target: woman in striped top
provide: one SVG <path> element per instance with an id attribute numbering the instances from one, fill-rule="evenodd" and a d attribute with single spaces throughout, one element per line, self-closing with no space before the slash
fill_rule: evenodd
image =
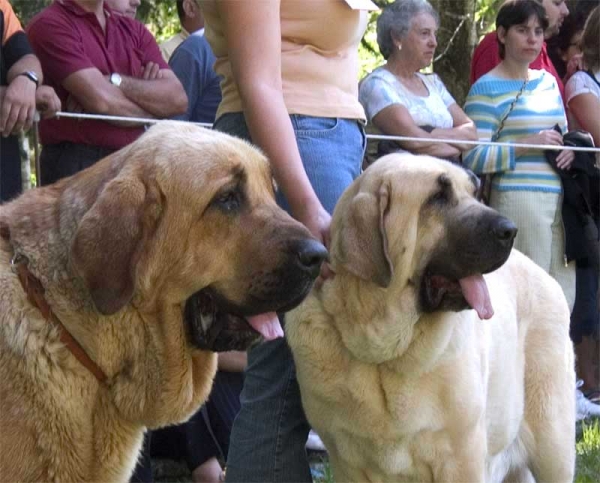
<path id="1" fill-rule="evenodd" d="M 478 146 L 468 152 L 463 161 L 466 166 L 478 174 L 492 174 L 490 205 L 516 223 L 519 230 L 514 245 L 555 278 L 561 285 L 571 308 L 574 300 L 575 271 L 573 262 L 567 266 L 564 254 L 564 231 L 561 214 L 562 190 L 560 178 L 545 158 L 543 150 L 518 147 L 519 143 L 547 145 L 562 145 L 562 134 L 553 129 L 557 124 L 563 133 L 567 130 L 565 111 L 555 78 L 546 71 L 529 69 L 529 65 L 538 55 L 542 47 L 547 21 L 543 7 L 534 0 L 512 0 L 502 5 L 496 20 L 496 30 L 502 62 L 472 86 L 466 101 L 465 112 L 476 124 L 479 139 L 513 143 L 515 146 Z M 557 159 L 558 169 L 569 169 L 574 157 L 573 151 L 561 151 Z"/>

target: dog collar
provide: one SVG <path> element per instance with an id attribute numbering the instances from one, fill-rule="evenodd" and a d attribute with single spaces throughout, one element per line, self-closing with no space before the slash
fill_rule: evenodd
<path id="1" fill-rule="evenodd" d="M 58 329 L 60 335 L 60 339 L 66 347 L 81 364 L 93 374 L 100 383 L 105 383 L 107 379 L 106 375 L 98 365 L 94 362 L 75 338 L 70 333 L 54 313 L 44 296 L 45 290 L 40 281 L 32 274 L 28 268 L 28 258 L 15 252 L 10 264 L 13 271 L 17 276 L 22 287 L 27 296 L 29 302 L 39 310 L 46 321 L 54 326 Z M 9 227 L 5 223 L 0 223 L 0 236 L 10 243 L 11 239 Z"/>

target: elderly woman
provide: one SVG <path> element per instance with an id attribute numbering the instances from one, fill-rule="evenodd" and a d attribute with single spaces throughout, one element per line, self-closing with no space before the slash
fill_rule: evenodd
<path id="1" fill-rule="evenodd" d="M 399 147 L 418 154 L 428 154 L 449 159 L 457 159 L 468 147 L 459 140 L 477 140 L 477 134 L 474 124 L 457 104 L 440 79 L 436 74 L 425 75 L 418 71 L 431 64 L 437 44 L 436 35 L 439 23 L 439 17 L 431 5 L 425 0 L 398 0 L 385 7 L 377 22 L 377 38 L 380 50 L 387 62 L 361 81 L 359 95 L 370 122 L 384 134 L 431 139 L 449 139 L 458 141 L 446 143 L 434 142 L 401 141 Z"/>

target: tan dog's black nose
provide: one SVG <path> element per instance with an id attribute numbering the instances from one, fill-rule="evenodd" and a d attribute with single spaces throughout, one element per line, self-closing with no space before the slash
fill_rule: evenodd
<path id="1" fill-rule="evenodd" d="M 518 230 L 516 226 L 513 222 L 508 219 L 500 216 L 492 228 L 492 233 L 496 236 L 498 241 L 504 244 L 512 244 Z"/>
<path id="2" fill-rule="evenodd" d="M 315 240 L 303 240 L 298 242 L 296 247 L 297 253 L 297 261 L 301 268 L 305 270 L 315 277 L 319 274 L 321 264 L 328 258 L 328 251 L 321 243 Z"/>

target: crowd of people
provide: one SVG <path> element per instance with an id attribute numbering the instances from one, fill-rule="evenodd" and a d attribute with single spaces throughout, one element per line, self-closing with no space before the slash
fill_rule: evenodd
<path id="1" fill-rule="evenodd" d="M 365 124 L 386 135 L 410 137 L 419 140 L 379 142 L 377 156 L 397 151 L 437 156 L 470 169 L 482 178 L 484 200 L 519 226 L 514 245 L 558 281 L 572 310 L 571 333 L 576 353 L 578 418 L 600 414 L 598 248 L 600 156 L 568 150 L 550 150 L 535 146 L 600 146 L 600 9 L 598 0 L 505 0 L 497 12 L 495 30 L 484 37 L 474 51 L 470 74 L 471 88 L 462 107 L 438 74 L 426 73 L 436 53 L 439 15 L 427 0 L 395 0 L 383 8 L 377 20 L 377 41 L 385 63 L 358 80 L 358 47 L 368 22 L 369 12 L 379 8 L 370 0 L 303 2 L 280 0 L 265 2 L 232 2 L 221 0 L 176 0 L 182 31 L 160 45 L 142 23 L 135 19 L 140 0 L 57 0 L 37 14 L 23 30 L 8 1 L 0 0 L 0 30 L 2 34 L 0 93 L 0 201 L 12 200 L 22 189 L 18 134 L 32 126 L 36 109 L 40 114 L 39 133 L 42 147 L 38 177 L 43 186 L 80 171 L 136 139 L 146 129 L 142 119 L 175 119 L 213 124 L 213 128 L 252 141 L 269 157 L 278 187 L 277 202 L 327 246 L 332 212 L 343 191 L 361 172 L 366 145 Z M 225 464 L 227 481 L 312 481 L 305 450 L 310 428 L 303 413 L 292 356 L 284 339 L 276 339 L 245 352 L 219 355 L 219 370 L 210 399 L 188 423 L 148 434 L 134 481 L 152 481 L 151 454 L 185 459 L 196 482 L 215 482 L 223 480 Z M 111 121 L 54 117 L 59 110 L 137 118 Z M 568 204 L 574 190 L 586 199 L 584 214 Z M 477 140 L 503 142 L 498 145 L 468 143 Z"/>

